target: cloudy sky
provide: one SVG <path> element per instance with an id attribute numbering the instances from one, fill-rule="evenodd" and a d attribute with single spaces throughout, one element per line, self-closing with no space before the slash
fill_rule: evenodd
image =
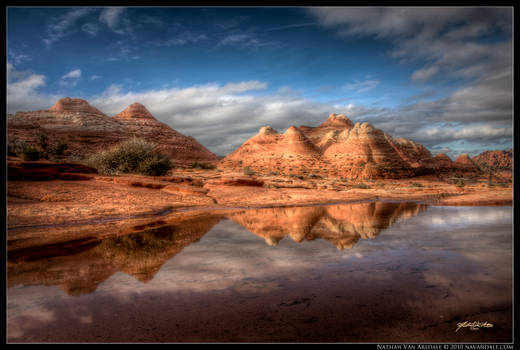
<path id="1" fill-rule="evenodd" d="M 353 122 L 366 121 L 396 137 L 406 137 L 423 144 L 433 153 L 445 152 L 453 158 L 464 152 L 473 155 L 491 149 L 508 149 L 512 147 L 512 8 L 373 8 L 336 7 L 330 8 L 204 8 L 40 7 L 8 7 L 7 12 L 7 91 L 8 113 L 50 108 L 57 99 L 64 97 L 83 98 L 111 117 L 135 101 L 144 104 L 156 118 L 182 133 L 194 137 L 216 154 L 225 155 L 258 132 L 261 126 L 270 125 L 282 133 L 291 125 L 318 125 L 332 113 L 345 113 Z"/>

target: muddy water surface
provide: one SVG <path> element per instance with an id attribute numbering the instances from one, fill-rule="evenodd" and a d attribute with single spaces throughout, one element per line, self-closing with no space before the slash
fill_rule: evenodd
<path id="1" fill-rule="evenodd" d="M 429 207 L 419 203 L 373 203 L 293 208 L 272 208 L 214 213 L 177 222 L 157 221 L 154 227 L 138 232 L 110 237 L 81 245 L 27 249 L 8 255 L 7 321 L 9 342 L 424 342 L 510 342 L 512 335 L 512 207 Z M 488 327 L 458 327 L 466 321 L 487 322 Z"/>

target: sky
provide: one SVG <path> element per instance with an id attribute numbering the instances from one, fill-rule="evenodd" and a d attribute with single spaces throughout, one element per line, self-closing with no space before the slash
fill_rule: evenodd
<path id="1" fill-rule="evenodd" d="M 159 120 L 187 136 L 192 136 L 217 155 L 227 155 L 268 124 L 282 133 L 291 125 L 318 126 L 332 113 L 344 114 L 354 122 L 368 122 L 393 136 L 411 139 L 426 146 L 433 155 L 442 152 L 453 158 L 464 152 L 472 156 L 487 150 L 512 148 L 513 128 L 513 44 L 512 7 L 432 7 L 426 8 L 398 7 L 23 7 L 7 7 L 7 113 L 47 109 L 62 97 L 83 98 L 109 116 L 115 115 L 134 102 L 142 103 Z"/>

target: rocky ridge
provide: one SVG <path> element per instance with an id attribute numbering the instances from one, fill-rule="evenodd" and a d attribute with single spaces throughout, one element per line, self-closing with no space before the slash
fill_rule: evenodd
<path id="1" fill-rule="evenodd" d="M 464 156 L 454 163 L 445 155 L 432 156 L 426 147 L 411 140 L 400 138 L 395 139 L 390 135 L 368 123 L 353 123 L 344 115 L 331 114 L 328 119 L 317 127 L 305 126 L 296 127 L 291 126 L 283 135 L 270 127 L 263 127 L 258 134 L 245 142 L 241 146 L 218 163 L 223 168 L 239 171 L 245 166 L 262 173 L 274 173 L 286 175 L 314 175 L 354 179 L 389 179 L 406 178 L 440 172 L 479 172 L 478 167 Z"/>

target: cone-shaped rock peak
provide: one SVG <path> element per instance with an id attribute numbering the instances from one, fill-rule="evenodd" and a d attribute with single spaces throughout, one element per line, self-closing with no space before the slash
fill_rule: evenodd
<path id="1" fill-rule="evenodd" d="M 104 114 L 96 108 L 91 106 L 87 101 L 83 99 L 66 97 L 59 100 L 51 107 L 50 106 L 49 111 L 58 112 L 89 113 L 104 115 Z"/>
<path id="2" fill-rule="evenodd" d="M 145 106 L 141 104 L 136 102 L 128 106 L 126 109 L 114 116 L 115 119 L 145 119 L 156 120 L 154 116 L 147 110 Z"/>

